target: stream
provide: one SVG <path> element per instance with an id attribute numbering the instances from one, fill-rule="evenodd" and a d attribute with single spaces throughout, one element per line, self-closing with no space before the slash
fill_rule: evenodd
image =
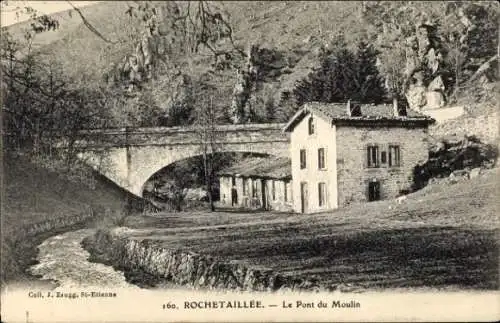
<path id="1" fill-rule="evenodd" d="M 38 246 L 39 252 L 37 259 L 39 263 L 29 268 L 29 271 L 34 275 L 40 275 L 42 279 L 52 280 L 56 281 L 59 285 L 56 290 L 61 289 L 90 287 L 104 287 L 123 288 L 137 290 L 140 288 L 127 282 L 123 273 L 110 266 L 98 263 L 89 262 L 88 258 L 90 254 L 82 248 L 81 241 L 86 237 L 94 233 L 96 229 L 80 229 L 82 230 L 72 231 L 51 237 L 46 240 Z"/>

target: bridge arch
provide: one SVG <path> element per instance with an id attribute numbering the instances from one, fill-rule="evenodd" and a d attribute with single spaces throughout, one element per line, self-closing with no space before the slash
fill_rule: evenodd
<path id="1" fill-rule="evenodd" d="M 184 147 L 181 149 L 171 149 L 163 147 L 150 147 L 146 149 L 130 149 L 131 161 L 128 177 L 129 190 L 138 196 L 142 196 L 144 185 L 148 179 L 162 169 L 177 162 L 202 155 L 199 145 L 194 147 Z M 216 153 L 249 153 L 265 155 L 288 156 L 288 149 L 283 150 L 270 143 L 267 145 L 260 144 L 259 147 L 236 147 L 233 145 L 229 145 L 217 150 Z"/>
<path id="2" fill-rule="evenodd" d="M 145 182 L 154 174 L 163 168 L 178 161 L 197 156 L 202 154 L 202 146 L 199 142 L 199 129 L 187 127 L 166 128 L 158 127 L 157 128 L 115 129 L 93 130 L 82 133 L 82 142 L 84 149 L 81 156 L 88 163 L 108 178 L 137 196 L 141 196 Z M 272 155 L 280 157 L 289 156 L 289 135 L 282 132 L 283 124 L 245 124 L 241 125 L 221 125 L 216 128 L 216 153 L 232 152 L 249 153 Z M 106 167 L 101 167 L 104 154 Z"/>

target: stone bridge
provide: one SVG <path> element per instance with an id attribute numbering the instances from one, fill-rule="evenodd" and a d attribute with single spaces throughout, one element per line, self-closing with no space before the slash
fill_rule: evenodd
<path id="1" fill-rule="evenodd" d="M 101 173 L 125 189 L 138 196 L 142 196 L 144 184 L 151 176 L 163 168 L 178 161 L 203 154 L 203 147 L 208 147 L 208 153 L 214 152 L 244 152 L 283 156 L 289 156 L 289 136 L 281 131 L 285 124 L 245 124 L 243 125 L 218 125 L 213 132 L 213 145 L 203 145 L 201 139 L 203 129 L 192 127 L 185 127 L 125 128 L 90 130 L 81 131 L 76 145 L 80 152 L 78 156 Z"/>

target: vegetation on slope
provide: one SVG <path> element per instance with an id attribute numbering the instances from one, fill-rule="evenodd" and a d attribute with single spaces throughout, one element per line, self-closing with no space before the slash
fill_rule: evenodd
<path id="1" fill-rule="evenodd" d="M 330 47 L 340 33 L 344 36 L 347 48 L 354 49 L 360 41 L 373 45 L 378 52 L 378 67 L 388 87 L 395 91 L 404 91 L 414 72 L 422 70 L 425 85 L 437 75 L 442 77 L 447 99 L 454 100 L 465 89 L 472 85 L 470 81 L 484 63 L 496 64 L 494 58 L 498 49 L 498 4 L 486 1 L 469 3 L 459 2 L 263 2 L 224 2 L 212 4 L 232 27 L 232 38 L 239 54 L 225 56 L 215 66 L 208 50 L 188 53 L 178 52 L 183 38 L 173 29 L 167 30 L 162 40 L 164 50 L 156 52 L 164 63 L 157 66 L 157 76 L 143 84 L 143 91 L 132 99 L 114 103 L 130 117 L 119 116 L 117 122 L 135 125 L 162 124 L 161 118 L 172 120 L 171 115 L 176 110 L 189 111 L 202 104 L 200 98 L 212 95 L 217 106 L 227 115 L 233 112 L 239 85 L 248 97 L 241 104 L 253 111 L 253 115 L 238 122 L 269 120 L 269 110 L 284 109 L 292 110 L 281 114 L 284 119 L 297 108 L 294 100 L 288 101 L 298 82 L 304 80 L 315 67 L 321 65 L 321 54 Z M 88 22 L 114 43 L 106 43 L 83 25 L 65 28 L 61 38 L 42 47 L 44 52 L 57 54 L 66 72 L 88 85 L 106 83 L 117 70 L 123 72 L 124 61 L 134 56 L 141 41 L 144 23 L 138 17 L 127 15 L 128 3 L 105 2 L 81 10 Z M 247 73 L 256 69 L 260 78 L 254 82 L 244 82 Z M 433 29 L 424 35 L 417 28 L 421 24 L 431 24 Z M 491 66 L 486 75 L 489 79 L 496 78 L 496 66 Z M 172 22 L 171 15 L 156 19 L 159 24 Z M 229 41 L 221 38 L 217 45 L 227 49 Z M 172 118 L 176 125 L 190 120 Z M 437 61 L 439 66 L 438 71 L 434 70 Z M 202 84 L 216 85 L 204 88 Z M 158 8 L 165 5 L 153 3 Z M 220 122 L 229 122 L 227 117 Z M 186 4 L 178 2 L 180 8 Z M 240 54 L 246 51 L 246 58 Z M 413 54 L 412 47 L 418 48 Z M 430 47 L 433 54 L 428 56 Z M 252 47 L 257 48 L 252 55 Z"/>
<path id="2" fill-rule="evenodd" d="M 2 230 L 1 279 L 2 283 L 29 283 L 33 279 L 25 271 L 33 262 L 36 256 L 36 245 L 46 238 L 68 228 L 57 227 L 33 235 L 28 232 L 31 225 L 59 219 L 66 219 L 86 213 L 93 214 L 94 220 L 102 219 L 98 224 L 103 225 L 112 218 L 117 219 L 130 212 L 130 201 L 140 202 L 138 199 L 101 176 L 91 174 L 89 170 L 82 170 L 82 173 L 74 172 L 78 176 L 72 179 L 60 171 L 51 171 L 39 165 L 32 164 L 24 157 L 5 156 L 3 162 L 2 181 Z"/>

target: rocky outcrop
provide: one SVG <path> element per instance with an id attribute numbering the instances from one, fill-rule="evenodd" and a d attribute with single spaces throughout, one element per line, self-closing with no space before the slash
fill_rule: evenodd
<path id="1" fill-rule="evenodd" d="M 489 114 L 475 117 L 465 115 L 455 119 L 440 123 L 430 127 L 429 131 L 432 136 L 439 137 L 450 135 L 465 136 L 475 135 L 484 142 L 491 143 L 498 143 L 499 138 L 499 134 L 498 130 L 500 125 L 500 117 L 498 112 L 494 112 Z"/>
<path id="2" fill-rule="evenodd" d="M 253 268 L 238 262 L 227 262 L 210 256 L 176 250 L 172 250 L 156 245 L 154 241 L 133 239 L 124 237 L 121 233 L 126 232 L 127 228 L 119 228 L 111 231 L 99 231 L 95 236 L 87 238 L 83 242 L 84 247 L 90 252 L 94 260 L 107 263 L 125 271 L 126 275 L 133 271 L 141 271 L 145 277 L 150 276 L 168 283 L 198 288 L 238 290 L 243 291 L 281 291 L 288 290 L 297 291 L 301 290 L 316 291 L 329 289 L 315 281 L 298 277 L 281 275 L 269 269 L 263 268 Z"/>
<path id="3" fill-rule="evenodd" d="M 436 142 L 429 152 L 429 158 L 425 163 L 415 166 L 414 171 L 414 180 L 415 188 L 419 189 L 431 182 L 433 178 L 447 178 L 454 183 L 460 180 L 469 179 L 478 176 L 482 169 L 486 169 L 493 168 L 496 164 L 498 157 L 498 149 L 494 145 L 483 142 L 474 135 L 464 135 L 462 138 L 449 136 L 448 137 Z"/>
<path id="4" fill-rule="evenodd" d="M 279 80 L 281 76 L 288 74 L 301 58 L 303 54 L 295 52 L 287 52 L 273 48 L 266 48 L 256 44 L 252 44 L 247 51 L 247 59 L 245 65 L 237 71 L 236 81 L 233 89 L 231 107 L 231 119 L 234 124 L 240 123 L 255 122 L 256 115 L 264 115 L 263 111 L 265 104 L 271 100 L 278 101 L 274 99 L 274 94 L 279 91 L 276 89 L 270 89 L 270 85 Z"/>
<path id="5" fill-rule="evenodd" d="M 419 23 L 416 28 L 415 36 L 407 38 L 406 43 L 406 61 L 405 76 L 410 81 L 406 95 L 410 108 L 417 110 L 439 108 L 445 105 L 446 99 L 444 94 L 445 90 L 445 86 L 440 72 L 440 68 L 443 63 L 443 56 L 439 49 L 439 45 L 436 40 L 435 33 L 435 26 L 429 21 Z M 429 81 L 424 80 L 424 75 L 428 75 Z"/>

